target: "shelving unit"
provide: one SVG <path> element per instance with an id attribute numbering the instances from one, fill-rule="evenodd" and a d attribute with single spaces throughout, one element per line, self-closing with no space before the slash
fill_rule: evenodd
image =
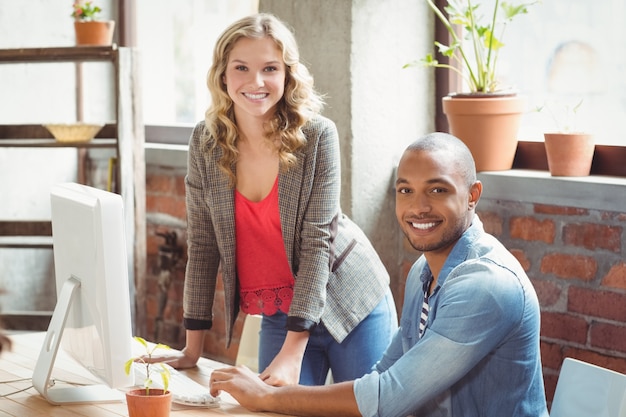
<path id="1" fill-rule="evenodd" d="M 116 159 L 113 191 L 121 194 L 124 203 L 129 267 L 133 295 L 136 277 L 144 277 L 146 256 L 144 127 L 140 112 L 136 110 L 141 108 L 138 80 L 138 54 L 135 48 L 103 46 L 7 49 L 0 49 L 0 65 L 13 64 L 61 63 L 72 62 L 76 64 L 76 95 L 77 121 L 82 119 L 82 62 L 109 62 L 113 65 L 115 111 L 116 119 L 105 126 L 92 141 L 85 143 L 62 143 L 55 140 L 45 127 L 38 124 L 0 125 L 0 148 L 76 148 L 83 157 L 92 149 L 105 148 L 113 150 Z M 51 221 L 29 220 L 0 220 L 0 248 L 52 248 Z M 10 320 L 11 311 L 2 311 L 5 322 Z M 33 312 L 25 312 L 26 317 Z"/>

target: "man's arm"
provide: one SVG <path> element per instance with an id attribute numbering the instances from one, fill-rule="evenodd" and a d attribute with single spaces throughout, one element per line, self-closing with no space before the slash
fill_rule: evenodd
<path id="1" fill-rule="evenodd" d="M 353 416 L 360 416 L 353 390 L 353 381 L 321 386 L 307 386 L 295 385 L 276 387 L 265 384 L 258 376 L 244 366 L 230 368 L 226 368 L 213 371 L 211 378 L 211 394 L 215 396 L 222 390 L 227 392 L 233 397 L 244 407 L 252 411 L 265 411 L 302 416 L 326 416 L 330 415 Z"/>

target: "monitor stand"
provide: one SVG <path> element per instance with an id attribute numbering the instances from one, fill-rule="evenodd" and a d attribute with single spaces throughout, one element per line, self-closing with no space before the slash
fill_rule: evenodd
<path id="1" fill-rule="evenodd" d="M 103 384 L 95 385 L 64 387 L 54 387 L 55 383 L 51 379 L 51 375 L 71 305 L 79 293 L 81 282 L 74 277 L 70 277 L 63 285 L 48 328 L 33 374 L 32 381 L 36 390 L 52 404 L 58 405 L 67 404 L 104 402 L 119 402 L 124 400 L 124 394 Z"/>

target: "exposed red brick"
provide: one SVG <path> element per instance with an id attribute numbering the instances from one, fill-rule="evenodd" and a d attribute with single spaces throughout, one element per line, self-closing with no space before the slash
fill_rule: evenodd
<path id="1" fill-rule="evenodd" d="M 511 254 L 516 258 L 526 272 L 530 271 L 531 264 L 530 260 L 526 257 L 526 255 L 523 250 L 519 249 L 510 249 Z"/>
<path id="2" fill-rule="evenodd" d="M 626 221 L 626 213 L 616 212 L 612 211 L 608 212 L 602 211 L 600 213 L 600 219 L 603 221 L 611 221 L 616 220 L 622 222 L 622 221 Z"/>
<path id="3" fill-rule="evenodd" d="M 626 332 L 626 325 L 621 326 L 608 323 L 593 322 L 591 326 L 590 339 L 592 346 L 615 351 L 626 352 Z"/>
<path id="4" fill-rule="evenodd" d="M 537 294 L 539 302 L 542 307 L 548 307 L 553 305 L 559 300 L 561 293 L 561 288 L 553 282 L 549 281 L 541 280 L 531 280 Z"/>
<path id="5" fill-rule="evenodd" d="M 602 285 L 606 287 L 610 287 L 620 289 L 626 289 L 626 263 L 622 262 L 618 262 L 620 263 L 613 265 L 607 274 L 602 281 Z"/>
<path id="6" fill-rule="evenodd" d="M 149 213 L 161 213 L 170 215 L 180 219 L 186 219 L 186 204 L 183 198 L 172 198 L 171 196 L 150 194 L 146 196 L 146 211 Z"/>
<path id="7" fill-rule="evenodd" d="M 553 339 L 557 339 L 582 344 L 587 341 L 587 337 L 588 325 L 585 319 L 571 315 L 563 313 L 542 312 L 541 319 L 541 336 Z"/>
<path id="8" fill-rule="evenodd" d="M 484 229 L 486 232 L 495 236 L 501 236 L 503 231 L 503 220 L 501 216 L 494 212 L 488 211 L 478 211 L 479 218 L 480 218 L 483 224 Z"/>
<path id="9" fill-rule="evenodd" d="M 608 291 L 601 291 L 589 288 L 570 286 L 568 292 L 568 310 L 589 316 L 626 322 L 626 294 L 619 293 Z"/>
<path id="10" fill-rule="evenodd" d="M 578 255 L 572 255 L 557 253 L 553 253 L 542 257 L 540 269 L 543 274 L 554 274 L 559 277 L 568 279 L 573 278 L 577 278 L 586 281 L 590 281 L 594 279 L 597 269 L 597 262 L 593 257 Z"/>
<path id="11" fill-rule="evenodd" d="M 534 204 L 534 212 L 540 214 L 565 215 L 589 215 L 589 210 L 583 208 L 579 208 L 558 206 L 539 204 Z"/>
<path id="12" fill-rule="evenodd" d="M 154 174 L 154 173 L 146 177 L 146 193 L 148 194 L 152 193 L 165 194 L 172 194 L 175 189 L 174 182 L 174 178 L 171 176 L 158 174 Z"/>
<path id="13" fill-rule="evenodd" d="M 174 193 L 178 196 L 185 196 L 185 181 L 184 183 L 185 176 L 183 175 L 179 175 L 174 178 Z"/>
<path id="14" fill-rule="evenodd" d="M 541 349 L 542 365 L 546 368 L 550 368 L 556 371 L 559 370 L 563 360 L 562 346 L 558 344 L 554 343 L 545 342 L 541 342 Z"/>
<path id="15" fill-rule="evenodd" d="M 554 375 L 544 374 L 544 389 L 548 406 L 550 407 L 552 402 L 558 381 L 558 374 Z"/>
<path id="16" fill-rule="evenodd" d="M 542 241 L 546 243 L 553 243 L 555 236 L 555 223 L 551 220 L 547 219 L 540 221 L 532 217 L 512 217 L 510 221 L 510 234 L 513 239 L 522 239 L 528 241 Z"/>
<path id="17" fill-rule="evenodd" d="M 610 226 L 600 224 L 585 223 L 581 224 L 568 224 L 563 227 L 563 241 L 565 245 L 581 246 L 591 250 L 600 249 L 604 249 L 616 252 L 621 252 L 621 241 L 622 227 Z"/>

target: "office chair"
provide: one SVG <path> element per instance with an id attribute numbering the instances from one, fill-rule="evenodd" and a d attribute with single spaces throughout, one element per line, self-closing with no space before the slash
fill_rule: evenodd
<path id="1" fill-rule="evenodd" d="M 259 338 L 262 316 L 260 315 L 246 315 L 244 322 L 237 355 L 236 357 L 235 364 L 238 365 L 243 364 L 255 372 L 258 372 L 258 356 Z"/>
<path id="2" fill-rule="evenodd" d="M 560 373 L 549 417 L 626 417 L 626 375 L 578 360 L 570 358 L 565 358 Z"/>

